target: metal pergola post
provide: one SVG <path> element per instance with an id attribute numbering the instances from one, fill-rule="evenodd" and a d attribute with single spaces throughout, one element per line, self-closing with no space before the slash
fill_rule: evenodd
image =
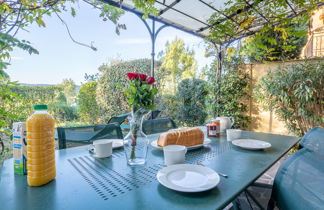
<path id="1" fill-rule="evenodd" d="M 155 73 L 155 47 L 156 39 L 160 31 L 166 27 L 168 26 L 170 26 L 165 24 L 161 26 L 156 30 L 155 23 L 156 22 L 154 18 L 152 20 L 152 26 L 150 27 L 146 20 L 142 18 L 142 16 L 138 14 L 136 14 L 142 21 L 146 27 L 150 35 L 151 41 L 151 76 L 154 77 Z"/>

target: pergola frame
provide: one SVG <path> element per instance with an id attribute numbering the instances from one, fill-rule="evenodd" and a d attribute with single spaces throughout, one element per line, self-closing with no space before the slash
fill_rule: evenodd
<path id="1" fill-rule="evenodd" d="M 182 27 L 176 24 L 162 18 L 149 14 L 148 16 L 152 21 L 152 23 L 151 28 L 148 23 L 145 19 L 141 18 L 144 14 L 143 12 L 137 9 L 133 8 L 112 0 L 100 0 L 103 2 L 116 7 L 120 8 L 124 10 L 132 13 L 139 17 L 146 27 L 150 35 L 151 41 L 151 76 L 155 77 L 154 76 L 155 74 L 154 70 L 155 66 L 155 47 L 156 39 L 160 31 L 166 27 L 170 26 L 179 30 L 190 34 L 204 39 L 206 37 L 202 35 L 189 29 Z M 157 22 L 164 24 L 157 29 L 156 28 L 156 22 Z M 177 0 L 172 4 L 173 6 L 177 3 L 181 1 L 182 0 Z M 161 14 L 168 10 L 166 10 L 160 11 Z M 168 9 L 171 9 L 171 6 L 169 6 Z"/>
<path id="2" fill-rule="evenodd" d="M 259 11 L 257 7 L 257 3 L 264 2 L 268 0 L 256 0 L 251 3 L 247 0 L 243 0 L 246 6 L 229 15 L 225 14 L 220 10 L 207 3 L 206 0 L 197 0 L 197 1 L 223 16 L 223 18 L 213 23 L 209 23 L 192 16 L 192 15 L 181 11 L 175 8 L 176 5 L 185 0 L 175 0 L 167 6 L 166 0 L 155 0 L 155 3 L 166 8 L 160 10 L 157 16 L 148 13 L 148 18 L 152 20 L 152 24 L 150 27 L 146 20 L 142 18 L 144 12 L 123 3 L 123 0 L 115 1 L 117 0 L 99 0 L 102 2 L 119 8 L 132 13 L 139 17 L 146 27 L 150 35 L 152 48 L 151 49 L 151 76 L 154 76 L 155 58 L 155 43 L 158 35 L 160 31 L 166 27 L 170 26 L 179 30 L 201 38 L 206 39 L 206 35 L 202 33 L 207 30 L 217 26 L 225 21 L 229 20 L 234 23 L 238 28 L 243 23 L 236 20 L 235 19 L 236 16 L 249 11 L 252 10 L 259 15 L 258 19 L 254 25 L 248 28 L 244 28 L 238 32 L 238 36 L 227 35 L 231 38 L 224 43 L 217 43 L 210 41 L 214 46 L 219 45 L 221 49 L 224 44 L 228 45 L 235 41 L 254 34 L 260 31 L 260 27 L 265 24 L 270 22 L 268 18 Z M 178 24 L 160 16 L 169 10 L 171 10 L 192 20 L 198 22 L 204 26 L 199 28 L 198 30 L 193 30 L 188 27 Z M 307 12 L 307 10 L 303 9 L 296 11 L 288 0 L 285 1 L 290 10 L 287 15 L 288 18 L 291 19 L 303 13 Z M 156 29 L 156 21 L 163 25 Z M 318 7 L 324 5 L 324 1 L 318 4 Z M 279 22 L 271 24 L 274 26 L 280 24 Z"/>

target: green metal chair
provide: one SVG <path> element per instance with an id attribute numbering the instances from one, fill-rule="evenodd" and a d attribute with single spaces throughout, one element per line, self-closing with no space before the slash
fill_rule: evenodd
<path id="1" fill-rule="evenodd" d="M 112 119 L 109 119 L 108 124 L 113 123 L 118 123 L 120 125 L 122 124 L 131 113 L 131 112 L 123 114 L 116 116 L 110 118 Z"/>
<path id="2" fill-rule="evenodd" d="M 150 116 L 148 120 L 152 120 L 158 118 L 159 114 L 160 116 L 161 111 L 159 110 L 153 110 L 150 114 Z"/>
<path id="3" fill-rule="evenodd" d="M 143 132 L 147 135 L 157 133 L 165 132 L 171 129 L 177 128 L 177 127 L 175 123 L 172 119 L 168 118 L 160 118 L 162 119 L 144 120 L 142 126 Z"/>
<path id="4" fill-rule="evenodd" d="M 106 124 L 89 126 L 75 127 L 57 127 L 58 145 L 59 149 L 63 149 L 67 148 L 67 142 L 71 143 L 84 144 L 88 144 L 92 143 L 92 141 L 100 139 L 123 139 L 123 135 L 120 126 L 115 123 L 111 123 L 113 124 Z"/>
<path id="5" fill-rule="evenodd" d="M 280 209 L 291 209 L 295 210 L 314 209 L 323 209 L 324 205 L 324 132 L 323 128 L 316 127 L 307 132 L 300 142 L 302 149 L 291 155 L 280 167 L 276 175 L 274 182 L 272 194 L 268 207 L 268 209 L 272 209 L 276 206 Z"/>

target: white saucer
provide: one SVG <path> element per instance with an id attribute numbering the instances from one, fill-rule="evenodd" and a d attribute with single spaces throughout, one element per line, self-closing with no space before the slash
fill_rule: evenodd
<path id="1" fill-rule="evenodd" d="M 232 141 L 232 144 L 241 148 L 251 150 L 257 150 L 266 149 L 271 147 L 271 144 L 267 142 L 253 139 L 237 139 Z"/>
<path id="2" fill-rule="evenodd" d="M 112 148 L 112 149 L 116 149 L 122 147 L 123 147 L 124 143 L 124 140 L 122 139 L 102 139 L 105 140 L 111 140 L 113 141 Z M 94 150 L 91 144 L 88 149 L 90 151 L 88 152 L 94 153 Z M 99 158 L 98 156 L 97 158 Z"/>
<path id="3" fill-rule="evenodd" d="M 204 146 L 205 145 L 210 144 L 212 141 L 211 140 L 207 138 L 207 139 L 204 140 L 203 144 L 196 145 L 187 147 L 187 150 L 191 150 L 199 148 Z M 163 150 L 163 147 L 159 146 L 158 147 L 157 140 L 155 140 L 151 142 L 151 146 L 157 149 L 162 150 Z"/>
<path id="4" fill-rule="evenodd" d="M 187 164 L 176 164 L 178 165 L 173 165 L 163 168 L 157 172 L 157 177 L 158 181 L 164 186 L 170 189 L 183 192 L 199 192 L 209 190 L 217 186 L 220 181 L 219 175 L 213 170 L 207 167 L 199 165 Z"/>
<path id="5" fill-rule="evenodd" d="M 106 157 L 100 157 L 95 154 L 93 154 L 91 155 L 95 158 L 106 158 L 111 157 L 111 155 Z"/>

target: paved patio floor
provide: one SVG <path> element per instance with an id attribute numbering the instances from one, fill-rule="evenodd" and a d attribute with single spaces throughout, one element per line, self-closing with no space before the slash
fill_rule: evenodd
<path id="1" fill-rule="evenodd" d="M 253 196 L 253 197 L 257 199 L 264 209 L 267 209 L 268 202 L 270 198 L 271 194 L 271 189 L 269 189 L 261 187 L 252 186 L 248 188 L 248 190 Z M 269 184 L 271 185 L 273 184 L 274 178 L 278 169 L 281 164 L 288 156 L 284 156 L 264 174 L 256 181 L 259 183 Z M 253 209 L 254 210 L 258 210 L 260 209 L 252 199 L 250 196 L 248 196 L 244 191 L 238 198 L 239 204 L 238 208 L 244 210 L 249 210 Z M 233 209 L 235 208 L 230 208 Z"/>

